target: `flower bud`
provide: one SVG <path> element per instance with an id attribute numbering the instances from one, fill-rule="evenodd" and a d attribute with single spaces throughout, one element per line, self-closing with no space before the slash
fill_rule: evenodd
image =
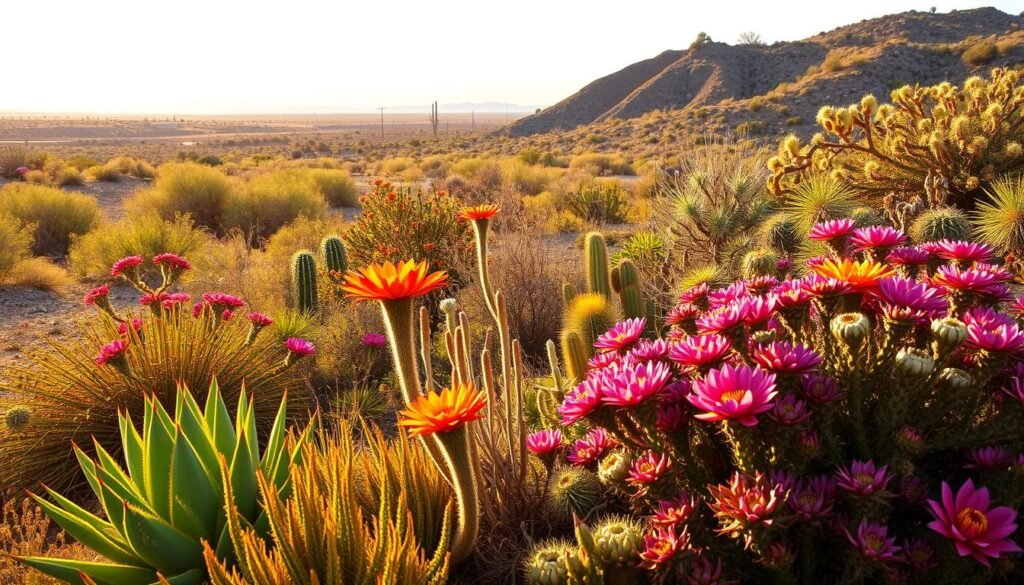
<path id="1" fill-rule="evenodd" d="M 836 338 L 843 341 L 852 347 L 858 347 L 870 331 L 870 323 L 864 314 L 857 312 L 841 314 L 833 318 L 831 322 L 831 331 Z"/>
<path id="2" fill-rule="evenodd" d="M 598 475 L 601 481 L 606 485 L 614 487 L 619 487 L 623 486 L 628 475 L 631 464 L 630 458 L 624 453 L 620 451 L 614 451 L 599 461 L 598 470 Z"/>
<path id="3" fill-rule="evenodd" d="M 556 541 L 544 544 L 538 547 L 526 563 L 525 572 L 526 582 L 530 585 L 565 585 L 569 582 L 568 573 L 568 559 L 573 553 L 573 548 L 568 542 Z"/>
<path id="4" fill-rule="evenodd" d="M 957 347 L 963 343 L 967 336 L 967 329 L 965 324 L 961 321 L 957 319 L 949 317 L 932 321 L 931 326 L 933 337 L 943 350 L 948 351 Z"/>
<path id="5" fill-rule="evenodd" d="M 601 562 L 607 565 L 633 565 L 638 559 L 639 551 L 642 541 L 642 531 L 640 525 L 634 521 L 621 518 L 611 518 L 606 520 L 593 531 L 593 536 L 596 547 L 595 553 Z"/>
<path id="6" fill-rule="evenodd" d="M 454 314 L 458 307 L 458 303 L 456 299 L 452 298 L 447 298 L 440 301 L 439 307 L 442 312 L 447 315 Z"/>
<path id="7" fill-rule="evenodd" d="M 929 352 L 917 348 L 909 347 L 904 347 L 897 352 L 896 361 L 896 366 L 899 371 L 911 377 L 925 376 L 931 373 L 934 368 L 934 361 Z"/>
<path id="8" fill-rule="evenodd" d="M 939 380 L 941 384 L 951 390 L 964 390 L 970 387 L 973 383 L 973 377 L 967 372 L 958 368 L 946 368 L 940 373 Z"/>

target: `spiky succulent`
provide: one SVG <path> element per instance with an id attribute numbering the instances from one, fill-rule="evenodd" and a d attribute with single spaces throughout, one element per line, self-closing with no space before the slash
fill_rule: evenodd
<path id="1" fill-rule="evenodd" d="M 526 560 L 524 574 L 526 581 L 529 585 L 565 585 L 569 583 L 569 573 L 568 564 L 569 558 L 576 554 L 576 547 L 565 540 L 554 540 L 540 543 Z"/>
<path id="2" fill-rule="evenodd" d="M 918 244 L 946 239 L 954 241 L 966 240 L 970 237 L 971 227 L 968 217 L 960 210 L 950 207 L 941 207 L 934 209 L 926 210 L 916 217 L 909 228 L 909 234 L 914 243 Z"/>
<path id="3" fill-rule="evenodd" d="M 592 472 L 583 468 L 568 466 L 557 467 L 549 479 L 548 494 L 546 503 L 550 511 L 563 521 L 568 521 L 575 515 L 584 516 L 602 500 L 604 489 L 598 477 Z"/>
<path id="4" fill-rule="evenodd" d="M 639 554 L 643 541 L 643 527 L 636 519 L 628 517 L 608 517 L 599 522 L 592 531 L 593 538 L 596 546 L 595 551 L 600 562 L 606 566 L 620 567 L 633 565 L 639 560 Z"/>

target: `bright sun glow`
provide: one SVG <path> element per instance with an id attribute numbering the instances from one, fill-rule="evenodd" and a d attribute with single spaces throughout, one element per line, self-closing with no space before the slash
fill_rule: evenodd
<path id="1" fill-rule="evenodd" d="M 743 31 L 756 31 L 767 42 L 799 39 L 865 18 L 912 9 L 929 10 L 928 1 L 891 0 L 845 3 L 842 10 L 823 10 L 808 2 L 698 2 L 641 0 L 632 2 L 524 0 L 500 3 L 453 0 L 437 2 L 292 0 L 288 2 L 185 0 L 166 2 L 53 0 L 47 3 L 11 2 L 4 6 L 4 44 L 11 62 L 0 92 L 0 111 L 193 114 L 199 113 L 371 111 L 378 106 L 495 101 L 524 105 L 550 106 L 592 80 L 667 49 L 685 49 L 702 30 L 718 41 L 733 43 Z M 990 3 L 1001 10 L 1016 13 L 1023 7 L 1018 0 L 1003 0 Z M 978 2 L 937 2 L 938 11 L 977 6 Z"/>

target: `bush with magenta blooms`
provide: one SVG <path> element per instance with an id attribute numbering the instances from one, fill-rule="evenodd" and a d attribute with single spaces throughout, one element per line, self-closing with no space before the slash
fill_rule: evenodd
<path id="1" fill-rule="evenodd" d="M 809 260 L 802 275 L 782 281 L 763 277 L 714 290 L 704 285 L 684 291 L 658 341 L 622 335 L 628 324 L 618 324 L 603 340 L 583 379 L 567 391 L 558 409 L 565 436 L 586 436 L 563 450 L 564 463 L 597 471 L 616 505 L 644 522 L 645 533 L 633 566 L 647 570 L 649 579 L 675 583 L 951 583 L 1024 582 L 1017 512 L 1024 501 L 1024 423 L 1024 302 L 1010 298 L 1010 273 L 991 261 L 994 252 L 984 244 L 943 240 L 912 247 L 900 231 L 885 227 L 859 228 L 840 220 L 814 226 L 810 237 L 827 245 L 829 255 Z M 593 538 L 583 525 L 577 527 L 578 547 L 566 548 L 567 575 L 602 573 L 589 554 Z"/>

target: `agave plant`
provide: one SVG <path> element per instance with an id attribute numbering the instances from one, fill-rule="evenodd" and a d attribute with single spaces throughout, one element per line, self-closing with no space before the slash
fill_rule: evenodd
<path id="1" fill-rule="evenodd" d="M 202 542 L 211 543 L 218 558 L 234 562 L 225 509 L 225 490 L 232 494 L 235 521 L 265 534 L 269 523 L 258 501 L 258 475 L 265 488 L 286 497 L 290 491 L 289 469 L 300 461 L 302 445 L 309 443 L 315 425 L 311 422 L 299 436 L 286 434 L 286 400 L 281 403 L 261 459 L 253 403 L 242 394 L 234 425 L 215 381 L 211 384 L 203 412 L 186 387 L 178 387 L 174 420 L 154 396 L 147 400 L 141 435 L 128 414 L 119 418 L 126 469 L 122 468 L 104 447 L 97 445 L 95 461 L 76 447 L 74 451 L 88 482 L 104 510 L 106 520 L 96 516 L 55 491 L 46 489 L 53 501 L 32 494 L 44 511 L 72 537 L 111 561 L 102 563 L 41 557 L 23 557 L 18 560 L 50 576 L 78 585 L 143 585 L 159 583 L 174 585 L 199 585 L 207 579 Z"/>

